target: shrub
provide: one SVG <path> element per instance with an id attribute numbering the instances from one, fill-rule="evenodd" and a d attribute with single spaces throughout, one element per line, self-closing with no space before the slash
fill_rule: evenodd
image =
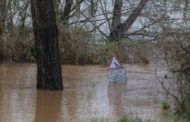
<path id="1" fill-rule="evenodd" d="M 65 30 L 60 27 L 60 34 L 59 39 L 61 59 L 62 63 L 71 64 L 87 64 L 91 62 L 90 58 L 92 50 L 90 47 L 89 41 L 90 33 L 86 31 L 82 28 L 78 27 L 79 28 L 74 28 L 70 30 L 69 29 Z"/>
<path id="2" fill-rule="evenodd" d="M 169 103 L 166 101 L 162 101 L 161 104 L 163 110 L 168 110 L 170 107 Z"/>
<path id="3" fill-rule="evenodd" d="M 163 45 L 163 41 L 159 41 L 162 42 L 158 44 L 161 49 L 160 52 L 163 52 L 159 54 L 164 57 L 163 58 L 167 67 L 168 73 L 170 77 L 172 78 L 161 81 L 161 84 L 163 89 L 168 97 L 172 102 L 170 103 L 173 108 L 173 105 L 175 109 L 174 113 L 176 113 L 180 115 L 185 113 L 186 114 L 190 114 L 188 111 L 190 104 L 189 94 L 190 92 L 190 61 L 189 63 L 190 57 L 190 44 L 189 35 L 183 34 L 178 34 L 170 36 L 169 36 L 164 40 L 164 44 Z M 168 108 L 168 105 L 164 103 L 163 104 L 163 108 Z"/>
<path id="4" fill-rule="evenodd" d="M 138 121 L 128 117 L 129 116 L 123 116 L 122 118 L 117 121 L 120 122 L 138 122 Z"/>
<path id="5" fill-rule="evenodd" d="M 184 103 L 184 110 L 186 114 L 190 115 L 190 98 L 190 94 L 189 92 L 185 98 Z M 190 117 L 189 115 L 189 120 L 190 118 Z M 190 92 L 190 90 L 188 91 Z"/>

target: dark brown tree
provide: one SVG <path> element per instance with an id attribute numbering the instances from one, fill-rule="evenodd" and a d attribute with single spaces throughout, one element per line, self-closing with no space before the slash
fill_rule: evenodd
<path id="1" fill-rule="evenodd" d="M 29 7 L 30 3 L 30 1 L 23 1 L 25 2 L 23 6 L 21 7 L 23 7 L 20 11 L 19 9 L 19 14 L 21 18 L 20 23 L 21 28 L 24 28 L 25 27 L 25 23 L 28 16 L 27 13 L 28 15 L 27 11 Z"/>
<path id="2" fill-rule="evenodd" d="M 109 40 L 112 41 L 118 41 L 123 37 L 124 33 L 126 33 L 133 24 L 141 12 L 142 10 L 148 2 L 150 0 L 141 0 L 135 9 L 132 13 L 130 16 L 129 14 L 129 16 L 124 23 L 121 23 L 118 25 L 117 26 L 113 31 L 112 29 L 109 35 Z M 116 1 L 115 5 L 117 3 Z"/>
<path id="3" fill-rule="evenodd" d="M 62 20 L 64 25 L 68 25 L 70 15 L 72 4 L 73 6 L 73 0 L 66 0 L 65 3 L 65 5 L 63 13 L 61 17 Z"/>
<path id="4" fill-rule="evenodd" d="M 54 6 L 53 0 L 31 0 L 32 19 L 33 21 L 33 29 L 35 40 L 36 51 L 37 71 L 37 89 L 54 90 L 61 90 L 63 89 L 62 80 L 61 67 L 59 59 L 58 35 L 58 31 L 56 23 L 55 15 Z"/>
<path id="5" fill-rule="evenodd" d="M 121 23 L 121 11 L 123 3 L 123 0 L 115 0 L 115 2 L 113 12 L 113 16 L 112 20 L 111 31 L 115 30 L 117 26 Z"/>
<path id="6" fill-rule="evenodd" d="M 1 36 L 4 30 L 5 23 L 6 13 L 6 0 L 1 0 L 0 5 L 0 36 Z"/>

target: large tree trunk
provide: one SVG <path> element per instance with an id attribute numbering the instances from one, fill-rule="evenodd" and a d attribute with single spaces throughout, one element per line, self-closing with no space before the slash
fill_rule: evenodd
<path id="1" fill-rule="evenodd" d="M 58 32 L 55 17 L 55 13 L 54 9 L 53 0 L 31 0 L 32 17 L 33 23 L 33 28 L 35 39 L 36 52 L 37 70 L 37 88 L 39 89 L 52 90 L 61 90 L 63 89 L 62 80 L 61 67 L 59 59 L 58 37 Z"/>
<path id="2" fill-rule="evenodd" d="M 113 13 L 112 23 L 111 27 L 111 31 L 115 30 L 117 26 L 121 23 L 121 11 L 123 3 L 122 1 L 124 0 L 115 0 L 114 8 Z"/>
<path id="3" fill-rule="evenodd" d="M 73 0 L 66 0 L 65 3 L 64 11 L 62 16 L 61 17 L 62 20 L 64 25 L 68 25 L 70 13 L 71 12 L 71 8 L 73 4 Z"/>
<path id="4" fill-rule="evenodd" d="M 118 41 L 123 37 L 124 33 L 126 33 L 133 24 L 141 12 L 142 10 L 148 2 L 150 0 L 141 0 L 134 11 L 133 12 L 124 23 L 119 24 L 113 31 L 112 29 L 109 35 L 109 40 L 112 41 Z"/>

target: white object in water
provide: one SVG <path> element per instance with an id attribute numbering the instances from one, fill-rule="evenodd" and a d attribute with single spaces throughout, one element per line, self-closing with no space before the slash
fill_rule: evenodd
<path id="1" fill-rule="evenodd" d="M 110 82 L 121 83 L 126 83 L 127 82 L 126 71 L 124 67 L 122 67 L 122 66 L 117 60 L 114 56 L 110 65 L 108 76 Z"/>
<path id="2" fill-rule="evenodd" d="M 120 63 L 119 63 L 115 57 L 114 58 L 113 56 L 112 61 L 110 65 L 110 68 L 113 68 L 111 69 L 121 67 Z"/>

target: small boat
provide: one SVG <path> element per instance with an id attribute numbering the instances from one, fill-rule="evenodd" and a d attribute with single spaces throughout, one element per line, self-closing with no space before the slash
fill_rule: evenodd
<path id="1" fill-rule="evenodd" d="M 109 71 L 108 76 L 109 82 L 120 83 L 126 83 L 127 81 L 126 71 L 124 67 L 120 64 L 116 57 L 114 57 L 113 56 L 112 61 L 109 67 Z"/>

